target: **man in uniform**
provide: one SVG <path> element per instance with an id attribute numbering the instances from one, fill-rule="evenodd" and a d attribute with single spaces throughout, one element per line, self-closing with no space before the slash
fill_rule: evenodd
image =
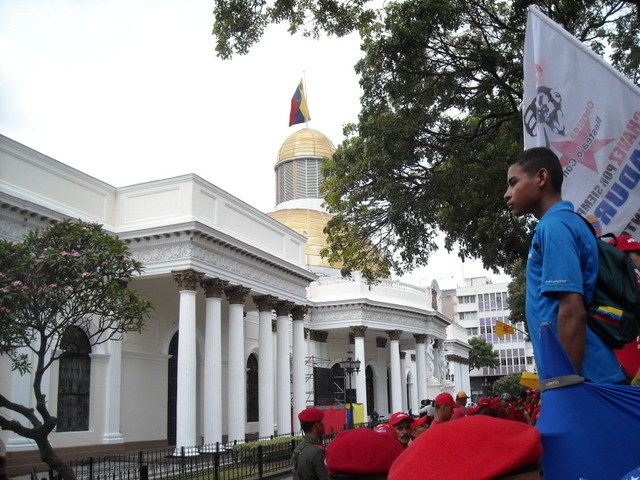
<path id="1" fill-rule="evenodd" d="M 322 420 L 324 415 L 322 411 L 314 407 L 310 407 L 300 412 L 298 416 L 305 436 L 299 444 L 295 447 L 292 457 L 292 462 L 293 466 L 292 470 L 293 478 L 300 480 L 328 480 L 328 475 L 325 463 L 325 450 L 322 444 L 322 438 L 325 432 Z"/>

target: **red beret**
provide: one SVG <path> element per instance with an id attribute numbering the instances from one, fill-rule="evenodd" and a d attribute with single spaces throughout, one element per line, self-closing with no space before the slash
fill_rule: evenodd
<path id="1" fill-rule="evenodd" d="M 377 424 L 373 429 L 373 431 L 377 433 L 382 433 L 390 435 L 394 438 L 398 437 L 397 436 L 396 430 L 391 426 L 387 423 Z"/>
<path id="2" fill-rule="evenodd" d="M 393 436 L 377 433 L 367 428 L 356 428 L 358 429 L 341 431 L 327 447 L 325 455 L 325 461 L 329 475 L 338 473 L 363 475 L 376 474 L 386 474 L 394 461 L 404 450 L 403 446 Z"/>
<path id="3" fill-rule="evenodd" d="M 404 412 L 397 412 L 393 414 L 392 414 L 390 418 L 389 423 L 390 425 L 395 427 L 395 425 L 396 425 L 402 421 L 407 420 L 411 423 L 413 421 L 413 417 L 408 414 Z"/>
<path id="4" fill-rule="evenodd" d="M 310 407 L 302 411 L 298 414 L 298 419 L 302 422 L 307 422 L 311 423 L 318 422 L 322 421 L 324 415 L 323 411 L 319 409 L 314 407 Z"/>
<path id="5" fill-rule="evenodd" d="M 388 480 L 466 480 L 470 478 L 476 480 L 490 480 L 511 472 L 525 465 L 539 461 L 542 454 L 542 445 L 539 431 L 528 424 L 478 415 L 446 422 L 433 429 L 429 429 L 415 440 L 394 463 L 389 473 Z"/>

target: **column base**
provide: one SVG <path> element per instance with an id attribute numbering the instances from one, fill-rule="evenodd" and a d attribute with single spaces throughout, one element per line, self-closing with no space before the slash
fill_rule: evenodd
<path id="1" fill-rule="evenodd" d="M 106 433 L 103 437 L 103 443 L 106 444 L 115 444 L 124 443 L 124 439 L 121 433 Z"/>
<path id="2" fill-rule="evenodd" d="M 200 453 L 198 449 L 198 447 L 176 447 L 172 456 L 173 457 L 187 457 L 198 456 Z"/>

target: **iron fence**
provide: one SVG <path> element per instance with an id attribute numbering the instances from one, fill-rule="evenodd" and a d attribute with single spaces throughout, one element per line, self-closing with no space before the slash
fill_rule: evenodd
<path id="1" fill-rule="evenodd" d="M 194 447 L 174 447 L 93 457 L 69 462 L 78 480 L 223 480 L 260 479 L 286 472 L 291 466 L 291 455 L 296 445 L 303 437 L 286 434 L 237 442 L 219 443 Z M 326 446 L 339 432 L 334 432 L 324 436 L 323 442 Z M 371 426 L 369 422 L 350 426 L 345 425 L 344 429 Z M 55 472 L 49 471 L 49 480 L 56 480 Z M 35 470 L 32 468 L 32 480 L 38 480 Z"/>

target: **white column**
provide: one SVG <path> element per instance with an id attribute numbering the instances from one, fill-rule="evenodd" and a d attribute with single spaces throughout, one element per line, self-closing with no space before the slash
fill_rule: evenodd
<path id="1" fill-rule="evenodd" d="M 107 377 L 105 409 L 105 429 L 103 437 L 103 443 L 112 444 L 123 443 L 124 439 L 120 431 L 121 389 L 121 381 L 122 341 L 112 339 L 108 341 L 108 347 L 110 356 L 107 368 Z"/>
<path id="2" fill-rule="evenodd" d="M 402 403 L 402 411 L 408 411 L 407 385 L 406 357 L 406 352 L 400 350 L 400 369 L 401 375 L 400 375 Z"/>
<path id="3" fill-rule="evenodd" d="M 304 325 L 303 318 L 307 308 L 300 306 L 296 306 L 292 309 L 293 327 L 293 427 L 293 431 L 296 432 L 300 430 L 300 423 L 297 416 L 298 413 L 306 408 L 305 381 L 305 359 L 306 347 L 304 339 Z"/>
<path id="4" fill-rule="evenodd" d="M 355 378 L 356 395 L 357 403 L 363 404 L 364 418 L 364 422 L 368 421 L 367 409 L 366 386 L 366 363 L 365 346 L 364 342 L 365 338 L 366 326 L 352 326 L 351 329 L 354 335 L 354 360 L 361 360 L 361 367 Z"/>
<path id="5" fill-rule="evenodd" d="M 411 397 L 409 401 L 413 412 L 417 415 L 418 413 L 420 403 L 418 398 L 417 377 L 416 364 L 415 359 L 415 355 L 411 354 L 411 369 L 413 381 L 413 384 L 411 388 Z"/>
<path id="6" fill-rule="evenodd" d="M 228 403 L 227 407 L 228 429 L 228 441 L 245 440 L 246 412 L 246 387 L 244 341 L 244 300 L 251 289 L 240 286 L 225 287 L 225 293 L 228 299 L 229 305 L 228 348 Z"/>
<path id="7" fill-rule="evenodd" d="M 389 335 L 390 343 L 390 373 L 391 395 L 391 412 L 395 412 L 402 411 L 402 388 L 400 366 L 400 361 L 399 338 L 402 332 L 401 330 L 390 330 L 385 332 Z"/>
<path id="8" fill-rule="evenodd" d="M 32 387 L 32 382 L 33 374 L 27 371 L 23 376 L 18 370 L 11 371 L 11 394 L 8 398 L 15 403 L 22 405 L 35 407 L 34 397 Z M 9 430 L 6 446 L 9 451 L 14 451 L 37 450 L 38 448 L 35 441 L 29 439 L 21 436 Z M 33 365 L 34 359 L 33 353 L 28 347 L 19 347 L 18 353 L 27 355 Z M 7 411 L 7 416 L 12 419 L 21 422 L 25 419 L 23 416 L 15 412 Z M 49 391 L 48 385 L 44 385 L 44 380 L 43 378 L 42 392 L 47 395 Z M 54 366 L 47 370 L 48 373 L 51 368 L 58 368 Z"/>
<path id="9" fill-rule="evenodd" d="M 274 308 L 276 299 L 273 296 L 264 295 L 253 297 L 255 303 L 258 308 L 259 314 L 259 375 L 258 379 L 259 385 L 259 436 L 263 438 L 274 434 L 274 410 L 275 406 L 274 397 L 275 390 L 274 385 L 274 345 L 272 329 L 272 309 Z"/>
<path id="10" fill-rule="evenodd" d="M 284 434 L 292 432 L 291 415 L 291 383 L 290 379 L 289 340 L 289 325 L 290 321 L 289 316 L 293 304 L 291 302 L 279 301 L 276 306 L 277 324 L 277 410 L 278 434 Z"/>
<path id="11" fill-rule="evenodd" d="M 381 416 L 385 416 L 387 413 L 391 413 L 387 397 L 387 370 L 388 356 L 386 350 L 387 339 L 383 337 L 376 337 L 377 355 L 377 367 L 378 365 L 376 380 L 376 409 Z"/>
<path id="12" fill-rule="evenodd" d="M 278 351 L 277 347 L 278 343 L 277 338 L 277 319 L 272 319 L 271 323 L 272 333 L 273 347 L 272 349 L 274 353 L 272 360 L 273 380 L 274 401 L 273 404 L 274 407 L 273 412 L 274 424 L 273 428 L 275 432 L 277 429 L 278 410 L 277 399 L 278 399 L 275 393 L 277 391 L 278 383 L 278 379 L 277 375 L 278 369 Z"/>
<path id="13" fill-rule="evenodd" d="M 426 334 L 413 334 L 416 342 L 416 377 L 415 381 L 418 400 L 418 406 L 422 400 L 427 399 L 427 385 L 426 346 L 425 344 L 427 336 Z"/>
<path id="14" fill-rule="evenodd" d="M 229 282 L 218 279 L 206 279 L 202 283 L 206 299 L 205 310 L 205 338 L 204 361 L 204 392 L 205 406 L 203 416 L 204 451 L 214 451 L 216 442 L 222 442 L 222 346 L 221 335 L 222 297 L 225 285 Z"/>
<path id="15" fill-rule="evenodd" d="M 180 290 L 179 307 L 179 326 L 178 349 L 177 382 L 176 415 L 176 453 L 180 452 L 183 446 L 186 454 L 197 455 L 196 442 L 196 371 L 197 367 L 196 350 L 196 289 L 202 274 L 191 270 L 176 272 L 172 272 Z"/>

